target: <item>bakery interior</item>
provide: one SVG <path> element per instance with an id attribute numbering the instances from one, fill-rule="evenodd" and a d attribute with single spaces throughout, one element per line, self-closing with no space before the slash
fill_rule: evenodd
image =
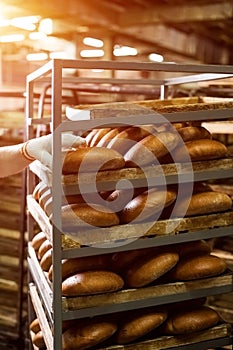
<path id="1" fill-rule="evenodd" d="M 63 164 L 62 174 L 52 174 L 40 164 L 33 164 L 22 173 L 0 179 L 1 192 L 0 207 L 0 349 L 5 350 L 60 350 L 89 349 L 93 350 L 232 349 L 233 305 L 233 207 L 233 2 L 228 0 L 130 0 L 103 0 L 31 1 L 0 0 L 0 136 L 1 146 L 20 143 L 29 138 L 48 134 L 61 124 L 86 138 L 90 156 L 90 168 L 77 181 L 75 159 Z M 186 164 L 182 153 L 176 152 L 178 147 L 171 148 L 170 159 L 166 137 L 164 142 L 166 153 L 157 157 L 160 145 L 151 150 L 154 158 L 148 162 L 129 151 L 147 137 L 172 136 L 179 134 L 182 139 L 190 162 Z M 93 187 L 106 208 L 102 220 L 96 207 L 85 207 L 80 200 L 80 192 L 90 204 Z M 52 222 L 61 216 L 61 204 L 64 209 L 65 228 L 63 232 Z M 100 175 L 93 178 L 92 162 L 102 160 Z M 120 152 L 120 144 L 108 141 L 125 139 L 128 152 Z M 136 199 L 141 200 L 142 221 L 137 221 Z M 182 207 L 183 196 L 188 193 L 192 204 Z M 121 197 L 120 207 L 109 206 Z M 152 201 L 152 209 L 147 214 L 147 201 Z M 80 214 L 88 225 L 77 223 Z M 112 151 L 110 155 L 99 153 L 101 149 Z M 110 159 L 115 165 L 104 168 L 103 164 L 110 164 Z M 177 205 L 179 194 L 182 216 Z M 75 214 L 75 219 L 69 216 L 70 208 Z M 116 187 L 122 179 L 122 187 Z"/>

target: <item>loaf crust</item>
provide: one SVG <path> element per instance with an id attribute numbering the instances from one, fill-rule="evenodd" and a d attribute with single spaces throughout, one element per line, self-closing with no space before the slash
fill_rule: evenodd
<path id="1" fill-rule="evenodd" d="M 150 189 L 146 191 L 132 199 L 124 208 L 119 214 L 120 222 L 124 224 L 134 221 L 136 222 L 140 222 L 148 218 L 152 217 L 157 218 L 157 214 L 161 213 L 163 209 L 170 205 L 175 201 L 176 197 L 176 192 L 171 190 L 163 191 L 156 189 Z"/>
<path id="2" fill-rule="evenodd" d="M 125 278 L 126 284 L 130 287 L 136 288 L 145 286 L 153 282 L 173 268 L 179 261 L 179 256 L 176 252 L 170 251 L 172 252 L 166 251 L 155 255 L 142 257 L 134 262 L 129 267 L 124 276 Z"/>
<path id="3" fill-rule="evenodd" d="M 31 244 L 35 251 L 37 251 L 40 247 L 43 242 L 47 239 L 45 233 L 41 231 L 42 232 L 40 232 L 36 234 L 35 235 L 32 239 Z"/>
<path id="4" fill-rule="evenodd" d="M 106 320 L 107 321 L 101 320 L 93 320 L 89 319 L 88 322 L 82 321 L 83 322 L 73 326 L 64 332 L 62 336 L 62 350 L 81 350 L 88 349 L 96 345 L 101 343 L 112 336 L 116 332 L 117 328 L 116 323 Z"/>
<path id="5" fill-rule="evenodd" d="M 168 317 L 168 318 L 165 322 L 163 329 L 164 333 L 173 335 L 178 334 L 186 334 L 200 331 L 215 326 L 219 322 L 220 318 L 216 311 L 208 307 L 204 306 L 201 306 L 194 309 L 190 309 L 174 313 Z"/>
<path id="6" fill-rule="evenodd" d="M 68 297 L 72 296 L 85 295 L 90 295 L 111 292 L 119 290 L 124 286 L 124 282 L 120 275 L 110 271 L 99 270 L 97 271 L 86 271 L 78 273 L 64 280 L 62 284 L 62 292 L 63 296 L 67 296 Z"/>
<path id="7" fill-rule="evenodd" d="M 115 336 L 116 342 L 119 344 L 126 344 L 135 340 L 149 333 L 154 329 L 158 327 L 166 320 L 167 316 L 167 311 L 163 310 L 156 310 L 146 309 L 144 310 L 139 310 L 133 313 L 127 317 L 118 325 L 118 329 Z"/>
<path id="8" fill-rule="evenodd" d="M 197 256 L 193 256 L 189 258 L 187 257 L 179 261 L 175 267 L 168 273 L 169 279 L 177 281 L 185 281 L 205 278 L 209 277 L 216 276 L 226 271 L 227 267 L 226 262 L 222 259 L 215 256 L 209 255 L 201 255 Z"/>
<path id="9" fill-rule="evenodd" d="M 78 171 L 85 172 L 97 172 L 100 170 L 105 170 L 120 169 L 124 167 L 125 163 L 124 158 L 117 151 L 113 150 L 103 147 L 83 147 L 76 150 L 72 151 L 65 152 L 64 157 L 62 170 L 63 174 L 68 174 L 77 173 Z"/>
<path id="10" fill-rule="evenodd" d="M 66 259 L 62 260 L 62 267 L 61 265 L 62 273 L 61 271 L 62 276 L 62 280 L 63 280 L 79 272 L 97 270 L 95 269 L 102 270 L 109 269 L 109 265 L 110 259 L 108 256 L 104 255 L 100 255 L 98 256 L 78 257 L 79 258 L 70 259 Z M 53 266 L 52 265 L 50 269 L 49 270 L 48 277 L 52 282 L 53 274 Z"/>
<path id="11" fill-rule="evenodd" d="M 199 215 L 217 212 L 220 212 L 228 210 L 232 208 L 232 199 L 227 194 L 219 192 L 209 191 L 194 193 L 191 197 L 189 204 L 188 203 L 189 199 L 185 198 L 178 203 L 175 209 L 175 215 L 179 216 L 183 215 L 188 216 Z"/>
<path id="12" fill-rule="evenodd" d="M 148 126 L 144 128 L 142 127 L 133 126 L 126 129 L 122 131 L 118 134 L 108 143 L 107 147 L 113 149 L 117 151 L 121 154 L 124 155 L 128 149 L 132 147 L 135 143 L 135 142 L 139 142 L 139 141 L 147 136 L 152 132 L 153 132 L 153 126 Z"/>
<path id="13" fill-rule="evenodd" d="M 174 152 L 174 158 L 176 162 L 184 162 L 187 156 L 186 154 L 188 153 L 190 157 L 191 161 L 197 161 L 217 159 L 226 157 L 228 152 L 227 148 L 224 144 L 219 141 L 210 139 L 199 139 L 197 140 L 189 141 L 180 147 L 177 147 L 175 151 Z"/>
<path id="14" fill-rule="evenodd" d="M 184 142 L 186 142 L 199 139 L 211 139 L 212 137 L 211 133 L 205 128 L 201 126 L 187 126 L 178 129 L 178 132 L 182 138 Z"/>
<path id="15" fill-rule="evenodd" d="M 156 135 L 151 135 L 147 136 L 140 141 L 129 149 L 124 156 L 126 162 L 126 166 L 130 166 L 132 167 L 139 166 L 137 167 L 144 166 L 150 164 L 154 164 L 161 159 L 170 152 L 176 147 L 180 139 L 179 135 L 174 132 L 165 131 L 167 132 L 161 132 Z"/>
<path id="16" fill-rule="evenodd" d="M 120 224 L 119 223 L 119 218 L 116 213 L 104 206 L 97 204 L 91 204 L 82 203 L 78 204 L 73 204 L 62 206 L 61 213 L 62 211 L 62 220 L 63 228 L 65 229 L 88 225 L 94 227 L 108 227 Z"/>

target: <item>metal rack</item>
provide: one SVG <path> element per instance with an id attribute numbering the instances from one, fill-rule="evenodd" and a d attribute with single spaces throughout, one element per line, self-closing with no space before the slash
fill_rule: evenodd
<path id="1" fill-rule="evenodd" d="M 178 78 L 164 79 L 119 79 L 115 78 L 107 79 L 75 78 L 74 84 L 80 85 L 94 83 L 99 85 L 101 90 L 102 84 L 116 85 L 159 87 L 161 100 L 166 97 L 169 86 L 191 82 L 196 82 L 233 77 L 233 68 L 229 66 L 199 65 L 164 63 L 159 64 L 148 63 L 97 61 L 63 60 L 53 60 L 27 76 L 27 103 L 26 107 L 27 139 L 33 137 L 34 129 L 40 124 L 49 125 L 53 135 L 53 142 L 52 146 L 53 160 L 52 178 L 44 168 L 34 163 L 28 171 L 28 207 L 30 214 L 28 218 L 29 246 L 29 254 L 28 259 L 31 277 L 30 288 L 31 299 L 36 313 L 41 322 L 42 330 L 48 350 L 62 350 L 62 321 L 70 319 L 122 311 L 126 308 L 130 309 L 145 306 L 191 299 L 197 297 L 229 292 L 233 290 L 231 275 L 223 284 L 221 280 L 219 286 L 215 288 L 210 283 L 209 288 L 205 286 L 200 289 L 194 289 L 194 294 L 182 291 L 176 295 L 169 294 L 157 299 L 152 293 L 150 298 L 143 300 L 131 299 L 129 303 L 122 304 L 97 306 L 80 310 L 70 311 L 65 309 L 61 291 L 61 260 L 65 258 L 83 256 L 104 254 L 108 252 L 128 250 L 150 246 L 172 244 L 182 242 L 227 235 L 231 234 L 233 225 L 231 221 L 224 227 L 196 231 L 196 232 L 150 238 L 150 240 L 138 240 L 130 244 L 108 249 L 104 248 L 78 247 L 70 249 L 63 240 L 63 234 L 59 229 L 61 222 L 60 210 L 61 206 L 61 194 L 65 191 L 72 193 L 77 191 L 77 183 L 72 186 L 65 186 L 62 182 L 62 166 L 60 157 L 61 149 L 61 133 L 67 131 L 88 130 L 102 125 L 109 126 L 119 125 L 125 122 L 125 118 L 117 117 L 109 112 L 109 118 L 75 121 L 62 120 L 62 87 L 66 80 L 63 76 L 63 69 L 89 69 L 96 68 L 108 70 L 143 71 L 158 71 L 187 74 Z M 50 287 L 37 261 L 34 251 L 30 245 L 30 241 L 32 237 L 34 220 L 39 221 L 41 228 L 52 241 L 53 249 L 53 263 L 54 271 L 52 287 Z M 50 83 L 52 91 L 51 118 L 35 118 L 33 111 L 34 100 L 33 93 L 35 84 L 40 81 Z M 31 197 L 35 184 L 35 177 L 39 177 L 51 187 L 53 195 L 53 219 L 54 225 L 50 224 L 47 217 Z M 163 115 L 168 121 L 205 120 L 223 120 L 233 117 L 233 109 L 220 109 L 212 111 L 206 110 L 195 112 L 179 112 L 171 114 L 167 113 Z M 227 178 L 232 176 L 232 163 L 230 162 L 225 169 L 218 168 L 194 174 L 194 181 L 215 178 Z M 132 116 L 126 121 L 130 124 L 145 124 L 153 118 L 153 122 L 157 123 L 153 116 L 145 115 L 140 118 Z M 217 340 L 219 346 L 231 344 L 231 335 L 227 336 Z M 213 345 L 213 340 L 206 340 L 200 345 L 204 350 Z M 177 176 L 167 176 L 169 183 L 176 183 Z M 108 189 L 114 189 L 117 179 L 108 184 Z M 194 344 L 185 345 L 185 349 L 192 349 Z M 149 174 L 153 179 L 153 168 Z M 52 324 L 54 331 L 52 335 L 50 324 Z M 106 189 L 104 182 L 100 187 Z"/>

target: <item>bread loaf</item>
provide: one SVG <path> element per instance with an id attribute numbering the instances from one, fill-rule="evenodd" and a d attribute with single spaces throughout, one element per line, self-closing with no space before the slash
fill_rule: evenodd
<path id="1" fill-rule="evenodd" d="M 81 350 L 88 349 L 96 345 L 101 343 L 112 336 L 117 330 L 117 326 L 115 322 L 107 320 L 99 320 L 91 319 L 87 322 L 83 321 L 73 326 L 64 332 L 62 336 L 62 350 Z"/>
<path id="2" fill-rule="evenodd" d="M 92 138 L 89 144 L 90 147 L 95 147 L 105 135 L 106 134 L 112 129 L 110 128 L 102 128 L 98 130 Z"/>
<path id="3" fill-rule="evenodd" d="M 187 126 L 178 129 L 178 133 L 179 133 L 184 142 L 201 139 L 211 139 L 211 133 L 205 128 L 201 126 Z"/>
<path id="4" fill-rule="evenodd" d="M 43 271 L 49 271 L 50 267 L 52 264 L 52 248 L 48 250 L 42 257 L 40 261 L 40 265 Z"/>
<path id="5" fill-rule="evenodd" d="M 116 151 L 102 147 L 83 147 L 73 151 L 69 151 L 64 154 L 64 158 L 62 171 L 64 175 L 65 174 L 78 173 L 78 171 L 85 172 L 97 172 L 100 170 L 105 170 L 120 169 L 124 167 L 125 163 L 124 158 Z"/>
<path id="6" fill-rule="evenodd" d="M 150 255 L 142 257 L 134 262 L 129 267 L 124 276 L 127 286 L 134 288 L 142 287 L 147 285 L 153 282 L 173 268 L 179 260 L 179 255 L 175 252 L 164 251 L 155 255 L 150 256 Z"/>
<path id="7" fill-rule="evenodd" d="M 148 190 L 137 196 L 128 203 L 119 214 L 120 222 L 124 224 L 134 221 L 137 222 L 141 222 L 149 218 L 153 219 L 157 219 L 162 210 L 174 202 L 176 198 L 176 192 L 172 190 L 165 190 L 165 191 L 152 188 Z"/>
<path id="8" fill-rule="evenodd" d="M 89 225 L 93 227 L 108 227 L 120 224 L 119 223 L 119 218 L 116 213 L 115 213 L 106 207 L 101 205 L 95 204 L 89 204 L 91 205 L 85 203 L 81 204 L 74 204 L 63 206 L 61 210 L 62 214 L 62 220 L 63 228 L 66 229 L 81 226 L 85 226 Z"/>
<path id="9" fill-rule="evenodd" d="M 136 144 L 129 149 L 124 156 L 126 162 L 126 166 L 134 167 L 138 167 L 147 165 L 152 164 L 156 164 L 156 162 L 174 149 L 177 145 L 179 141 L 179 137 L 177 133 L 173 132 L 162 132 L 155 135 L 150 135 L 144 138 Z"/>
<path id="10" fill-rule="evenodd" d="M 79 272 L 97 270 L 95 269 L 102 270 L 109 269 L 109 265 L 111 260 L 107 253 L 106 255 L 91 256 L 74 258 L 72 259 L 66 259 L 62 260 L 62 280 L 63 280 Z M 53 274 L 53 266 L 52 265 L 50 269 L 49 270 L 48 277 L 52 282 Z"/>
<path id="11" fill-rule="evenodd" d="M 108 143 L 107 147 L 113 149 L 117 151 L 121 154 L 124 155 L 128 149 L 132 147 L 135 143 L 139 141 L 153 132 L 153 126 L 142 127 L 132 126 L 122 131 L 118 134 Z"/>
<path id="12" fill-rule="evenodd" d="M 35 235 L 32 239 L 31 244 L 35 251 L 37 251 L 40 247 L 43 242 L 47 239 L 45 234 L 44 232 L 40 232 L 36 234 Z"/>
<path id="13" fill-rule="evenodd" d="M 89 146 L 90 146 L 90 144 L 93 138 L 96 134 L 97 132 L 98 134 L 99 129 L 93 129 L 89 131 L 85 137 L 86 145 Z"/>
<path id="14" fill-rule="evenodd" d="M 176 335 L 181 334 L 187 334 L 207 329 L 214 326 L 219 322 L 220 318 L 216 311 L 206 306 L 202 306 L 192 309 L 186 309 L 182 311 L 169 315 L 168 319 L 166 320 L 162 331 L 166 334 Z"/>
<path id="15" fill-rule="evenodd" d="M 176 162 L 182 162 L 186 161 L 187 153 L 189 154 L 191 161 L 197 161 L 217 159 L 226 157 L 228 152 L 227 148 L 224 144 L 219 141 L 210 139 L 197 139 L 199 140 L 195 140 L 187 142 L 183 146 L 179 147 L 178 146 L 174 152 L 174 158 Z"/>
<path id="16" fill-rule="evenodd" d="M 132 263 L 137 260 L 140 260 L 143 256 L 154 253 L 154 255 L 157 251 L 157 247 L 149 247 L 151 248 L 138 249 L 127 251 L 117 252 L 111 255 L 111 259 L 110 263 L 111 269 L 121 274 L 125 272 Z"/>
<path id="17" fill-rule="evenodd" d="M 206 255 L 211 253 L 211 248 L 209 244 L 204 240 L 198 240 L 196 241 L 188 242 L 175 245 L 175 248 L 181 259 L 182 258 L 186 257 L 190 258 L 191 256 Z"/>
<path id="18" fill-rule="evenodd" d="M 98 147 L 107 147 L 108 143 L 117 135 L 123 130 L 127 128 L 128 127 L 120 127 L 118 128 L 114 128 L 112 129 L 104 135 L 100 141 L 95 145 Z"/>
<path id="19" fill-rule="evenodd" d="M 209 255 L 204 255 L 192 256 L 189 258 L 187 257 L 179 261 L 175 267 L 170 271 L 168 275 L 170 280 L 175 281 L 185 281 L 205 278 L 219 275 L 227 270 L 227 266 L 226 262 L 222 259 L 215 256 Z"/>
<path id="20" fill-rule="evenodd" d="M 179 201 L 176 205 L 174 212 L 175 216 L 189 216 L 206 214 L 225 211 L 231 209 L 232 205 L 232 199 L 227 194 L 219 192 L 209 191 L 204 192 L 194 193 L 191 197 L 189 204 L 188 205 L 189 198 L 185 198 Z"/>
<path id="21" fill-rule="evenodd" d="M 131 312 L 131 315 L 127 317 L 123 317 L 119 325 L 118 324 L 118 329 L 115 335 L 116 342 L 119 344 L 126 344 L 135 340 L 149 333 L 154 329 L 158 327 L 166 320 L 167 316 L 167 312 L 163 309 L 141 309 L 143 310 L 138 310 L 134 312 Z"/>
<path id="22" fill-rule="evenodd" d="M 32 335 L 32 342 L 36 347 L 40 349 L 44 349 L 46 346 L 43 336 L 42 331 L 40 331 Z"/>
<path id="23" fill-rule="evenodd" d="M 66 279 L 62 282 L 62 292 L 63 296 L 71 297 L 72 296 L 86 295 L 90 295 L 111 292 L 116 291 L 122 289 L 124 282 L 121 276 L 111 271 L 97 270 L 95 271 L 84 271 L 71 276 Z"/>
<path id="24" fill-rule="evenodd" d="M 32 332 L 34 333 L 38 333 L 41 329 L 38 318 L 36 318 L 31 322 L 29 327 Z"/>
<path id="25" fill-rule="evenodd" d="M 51 243 L 47 238 L 41 245 L 39 249 L 38 250 L 38 259 L 42 259 L 42 258 L 46 252 L 52 248 L 52 244 Z"/>

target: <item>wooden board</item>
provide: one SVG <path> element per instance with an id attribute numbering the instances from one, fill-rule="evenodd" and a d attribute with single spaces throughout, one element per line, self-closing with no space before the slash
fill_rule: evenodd
<path id="1" fill-rule="evenodd" d="M 65 311 L 76 310 L 99 306 L 108 305 L 122 304 L 146 299 L 149 300 L 153 298 L 158 298 L 170 296 L 176 296 L 178 299 L 178 296 L 188 292 L 193 298 L 195 290 L 199 292 L 202 291 L 209 290 L 209 288 L 216 288 L 225 286 L 229 286 L 229 293 L 233 288 L 232 281 L 233 281 L 231 273 L 226 275 L 220 276 L 212 278 L 207 278 L 200 280 L 196 280 L 185 282 L 179 282 L 166 284 L 156 285 L 148 287 L 139 288 L 135 289 L 124 289 L 120 291 L 112 293 L 107 293 L 98 295 L 88 296 L 71 297 L 67 298 L 63 297 L 62 302 L 64 312 Z M 173 300 L 170 298 L 170 302 Z"/>
<path id="2" fill-rule="evenodd" d="M 172 336 L 164 336 L 142 342 L 125 345 L 118 345 L 108 346 L 98 350 L 157 350 L 175 348 L 183 346 L 187 346 L 191 344 L 197 344 L 197 350 L 198 348 L 198 343 L 210 340 L 216 340 L 220 338 L 230 337 L 231 332 L 231 328 L 230 324 L 224 324 L 202 331 L 186 335 Z"/>
<path id="3" fill-rule="evenodd" d="M 150 179 L 151 183 L 153 178 L 157 186 L 162 174 L 162 185 L 164 182 L 164 176 L 168 179 L 172 177 L 176 178 L 175 182 L 179 181 L 179 177 L 191 174 L 195 177 L 200 176 L 206 180 L 213 176 L 213 172 L 222 172 L 229 171 L 229 178 L 231 173 L 233 170 L 233 158 L 227 158 L 225 159 L 209 160 L 197 162 L 189 163 L 164 164 L 145 167 L 143 169 L 137 168 L 125 168 L 118 170 L 104 171 L 100 171 L 97 173 L 80 173 L 76 174 L 62 175 L 61 180 L 62 184 L 64 187 L 64 192 L 68 192 L 70 187 L 72 188 L 72 192 L 79 192 L 79 186 L 82 185 L 82 190 L 90 191 L 90 184 L 93 185 L 93 181 L 99 189 L 114 189 L 117 181 L 125 179 L 132 181 L 136 187 L 142 187 L 148 184 L 147 179 Z M 39 161 L 35 161 L 30 165 L 30 169 L 44 182 L 50 187 L 52 184 L 52 175 Z"/>
<path id="4" fill-rule="evenodd" d="M 112 227 L 90 229 L 88 232 L 86 228 L 77 227 L 67 230 L 66 234 L 62 235 L 62 246 L 67 249 L 81 246 L 82 245 L 91 245 L 115 242 L 121 240 L 142 238 L 142 232 L 144 237 L 171 235 L 189 231 L 194 231 L 206 229 L 210 229 L 216 227 L 225 227 L 233 225 L 233 210 L 225 212 L 179 219 L 161 220 L 144 224 L 134 224 L 119 225 Z M 50 241 L 52 236 L 52 226 L 47 216 L 40 206 L 30 194 L 27 198 L 28 209 Z"/>

